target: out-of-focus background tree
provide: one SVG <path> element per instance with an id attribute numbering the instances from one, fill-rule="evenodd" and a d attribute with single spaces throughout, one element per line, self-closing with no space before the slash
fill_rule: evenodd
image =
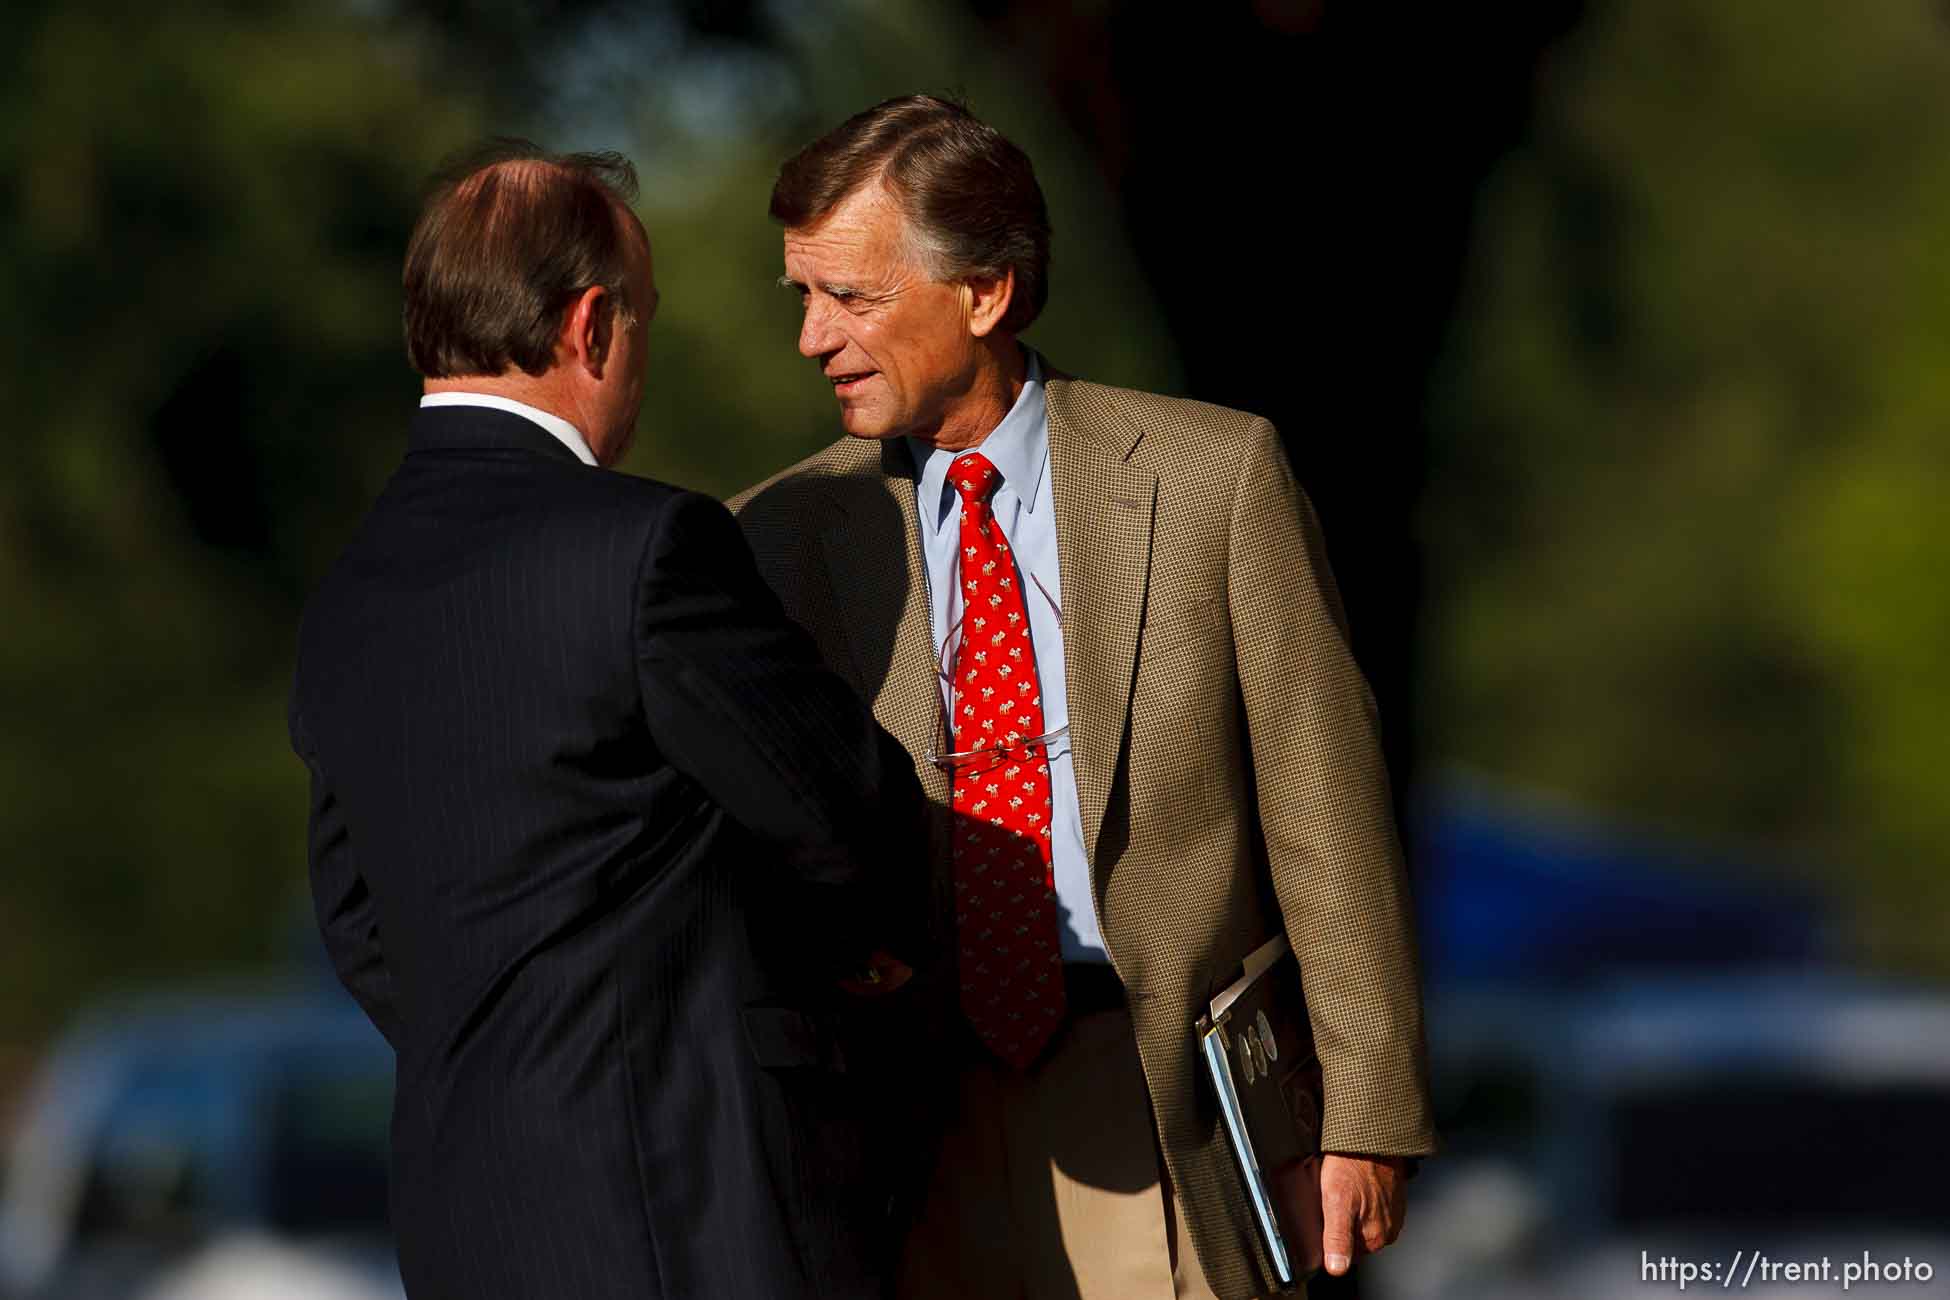
<path id="1" fill-rule="evenodd" d="M 1057 224 L 1054 301 L 1029 339 L 1069 371 L 1260 411 L 1275 419 L 1319 508 L 1387 730 L 1421 902 L 1450 1173 L 1432 1163 L 1409 1242 L 1360 1276 L 1378 1294 L 1602 1294 L 1639 1282 L 1624 1261 L 1546 1276 L 1504 1266 L 1571 1230 L 1541 1210 L 1568 1169 L 1587 1241 L 1665 1221 L 1734 1222 L 1755 1203 L 1647 1192 L 1715 1154 L 1712 1097 L 1823 1115 L 1874 1173 L 1895 1124 L 1950 1096 L 1945 1054 L 1894 1048 L 1941 1028 L 1950 956 L 1950 810 L 1938 764 L 1950 708 L 1950 534 L 1935 526 L 1950 470 L 1950 24 L 1941 5 L 1573 3 L 1406 15 L 1339 0 L 1229 0 L 1197 8 L 992 1 L 269 0 L 183 7 L 28 0 L 0 50 L 0 257 L 12 454 L 0 484 L 0 1102 L 27 1117 L 0 1213 L 0 1289 L 51 1284 L 61 1250 L 129 1228 L 247 1220 L 295 1232 L 365 1221 L 329 1197 L 219 1213 L 194 1190 L 215 1177 L 162 1122 L 159 1096 L 242 1096 L 240 1059 L 267 1061 L 266 1145 L 297 1161 L 270 1184 L 371 1192 L 338 1145 L 373 1113 L 359 1080 L 290 1063 L 356 1029 L 324 1010 L 302 887 L 303 774 L 285 746 L 283 707 L 298 608 L 398 456 L 417 385 L 399 345 L 398 266 L 423 179 L 444 155 L 492 133 L 633 156 L 664 298 L 632 471 L 726 494 L 837 435 L 830 396 L 793 349 L 797 302 L 775 289 L 779 237 L 763 210 L 777 160 L 843 116 L 892 93 L 956 90 L 1035 158 Z M 1768 1223 L 1895 1207 L 1950 1224 L 1945 1195 L 1897 1178 L 1854 1199 L 1770 1204 Z M 175 1255 L 161 1248 L 61 1281 L 59 1295 L 122 1295 Z M 1855 1092 L 1813 1092 L 1794 1030 L 1851 1059 Z M 1545 1063 L 1572 1054 L 1671 1088 L 1625 1099 Z M 63 1100 L 109 1076 L 148 1081 L 89 1120 Z M 1753 1053 L 1704 1083 L 1687 1073 L 1735 1026 Z M 1567 1125 L 1619 1139 L 1597 1153 L 1558 1140 Z M 1651 1184 L 1623 1151 L 1664 1160 Z M 113 1167 L 61 1179 L 66 1158 Z"/>
<path id="2" fill-rule="evenodd" d="M 792 347 L 796 301 L 778 290 L 778 234 L 763 210 L 776 162 L 805 138 L 899 85 L 962 86 L 1041 159 L 1067 230 L 1063 272 L 1077 285 L 1038 329 L 1041 344 L 1085 372 L 1172 388 L 1181 383 L 1167 334 L 1123 239 L 1113 202 L 1044 96 L 1015 89 L 971 16 L 891 6 L 890 18 L 844 6 L 715 31 L 673 6 L 576 5 L 530 31 L 529 6 L 198 6 L 193 14 L 62 3 L 28 21 L 5 53 L 6 205 L 0 243 L 10 302 L 6 381 L 16 428 L 13 470 L 0 484 L 0 575 L 13 616 L 5 644 L 5 874 L 0 876 L 0 1043 L 29 1044 L 101 988 L 275 955 L 289 944 L 302 882 L 302 781 L 282 734 L 297 609 L 395 460 L 419 380 L 405 367 L 399 329 L 399 262 L 425 177 L 444 157 L 491 132 L 528 132 L 565 147 L 620 147 L 639 161 L 665 305 L 653 336 L 654 371 L 631 469 L 725 495 L 837 436 L 829 399 Z"/>
<path id="3" fill-rule="evenodd" d="M 422 174 L 447 150 L 482 127 L 479 109 L 431 86 L 421 48 L 380 40 L 367 16 L 266 6 L 47 5 L 15 19 L 0 57 L 0 277 L 9 306 L 0 372 L 10 412 L 9 471 L 0 478 L 0 580 L 9 628 L 0 641 L 5 727 L 0 736 L 0 1043 L 23 1049 L 103 988 L 236 962 L 262 962 L 287 946 L 299 860 L 290 841 L 299 788 L 281 750 L 294 609 L 386 468 L 385 442 L 408 386 L 399 371 L 397 263 Z"/>
<path id="4" fill-rule="evenodd" d="M 1950 973 L 1950 800 L 1944 794 L 1950 697 L 1950 531 L 1937 524 L 1950 468 L 1950 39 L 1942 6 L 1700 5 L 1649 3 L 1598 8 L 1543 66 L 1532 135 L 1489 179 L 1434 423 L 1426 553 L 1430 566 L 1428 752 L 1630 816 L 1741 844 L 1774 864 L 1832 882 L 1874 961 Z"/>

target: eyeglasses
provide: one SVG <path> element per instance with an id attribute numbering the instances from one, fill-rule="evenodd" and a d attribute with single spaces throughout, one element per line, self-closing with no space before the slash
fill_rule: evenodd
<path id="1" fill-rule="evenodd" d="M 1047 755 L 1047 747 L 1068 737 L 1070 729 L 1068 723 L 1054 731 L 1030 738 L 1020 738 L 1013 735 L 1003 743 L 965 751 L 939 751 L 931 747 L 924 753 L 927 761 L 947 772 L 985 769 L 1009 760 L 1026 761 L 1034 757 L 1039 748 Z"/>
<path id="2" fill-rule="evenodd" d="M 1069 723 L 1039 736 L 1025 738 L 1011 732 L 999 743 L 963 751 L 948 749 L 952 736 L 944 687 L 952 688 L 953 673 L 952 660 L 959 647 L 959 639 L 966 613 L 965 609 L 943 640 L 937 663 L 937 727 L 934 744 L 924 751 L 924 757 L 931 764 L 949 773 L 991 767 L 1006 761 L 1027 761 L 1039 749 L 1047 756 L 1048 748 L 1070 736 Z M 1041 581 L 1032 572 L 1028 577 L 1061 622 L 1061 607 Z"/>

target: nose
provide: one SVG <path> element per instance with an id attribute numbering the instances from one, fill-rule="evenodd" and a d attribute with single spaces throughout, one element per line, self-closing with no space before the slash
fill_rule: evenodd
<path id="1" fill-rule="evenodd" d="M 819 294 L 810 294 L 806 300 L 798 342 L 798 349 L 806 358 L 817 358 L 837 351 L 844 341 L 837 337 L 832 315 L 833 305 Z"/>

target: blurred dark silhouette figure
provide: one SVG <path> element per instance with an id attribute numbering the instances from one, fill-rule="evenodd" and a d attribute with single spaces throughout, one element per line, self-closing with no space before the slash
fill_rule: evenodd
<path id="1" fill-rule="evenodd" d="M 712 499 L 603 469 L 621 455 L 637 416 L 656 292 L 649 239 L 626 204 L 634 174 L 614 155 L 552 157 L 510 142 L 451 175 L 430 197 L 407 252 L 407 349 L 427 388 L 401 465 L 305 612 L 290 718 L 292 741 L 312 771 L 311 875 L 319 925 L 340 976 L 398 1052 L 391 1192 L 403 1277 L 413 1297 L 868 1296 L 883 1288 L 889 1199 L 873 1100 L 848 1076 L 833 1028 L 840 980 L 880 944 L 917 960 L 922 939 L 886 868 L 920 854 L 921 800 L 908 758 L 780 612 L 727 511 Z"/>

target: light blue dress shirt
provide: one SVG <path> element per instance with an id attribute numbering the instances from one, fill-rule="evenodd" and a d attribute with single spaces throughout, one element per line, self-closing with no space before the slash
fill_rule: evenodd
<path id="1" fill-rule="evenodd" d="M 1002 480 L 992 499 L 991 508 L 1022 574 L 1024 599 L 1040 680 L 1045 732 L 1056 732 L 1068 722 L 1058 543 L 1053 507 L 1045 397 L 1040 356 L 1026 348 L 1028 369 L 1023 391 L 1005 418 L 976 449 L 998 469 Z M 917 470 L 917 505 L 929 586 L 931 626 L 938 665 L 950 671 L 959 644 L 962 603 L 959 576 L 961 499 L 946 480 L 951 463 L 961 454 L 910 438 L 909 444 Z M 1108 961 L 1094 908 L 1070 743 L 1067 736 L 1050 746 L 1052 867 L 1061 916 L 1061 951 L 1064 961 Z M 946 671 L 938 678 L 945 710 L 949 705 L 950 679 Z"/>

